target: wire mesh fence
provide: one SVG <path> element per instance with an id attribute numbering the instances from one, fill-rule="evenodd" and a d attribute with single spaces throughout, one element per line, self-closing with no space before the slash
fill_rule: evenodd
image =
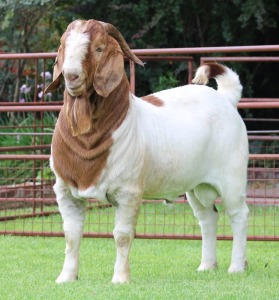
<path id="1" fill-rule="evenodd" d="M 52 186 L 55 180 L 49 169 L 48 155 L 2 155 L 0 163 L 1 184 L 0 189 L 0 234 L 28 235 L 63 236 L 62 220 L 58 210 Z M 251 155 L 249 164 L 248 175 L 247 202 L 250 209 L 250 223 L 248 235 L 249 240 L 279 240 L 279 154 L 261 154 L 259 155 Z M 143 238 L 201 239 L 200 228 L 185 197 L 180 197 L 172 204 L 165 204 L 163 200 L 149 201 L 143 201 L 136 230 L 136 237 Z M 84 236 L 91 237 L 111 237 L 114 225 L 114 212 L 115 208 L 110 205 L 94 199 L 89 199 L 84 230 Z M 219 219 L 218 234 L 218 239 L 231 239 L 231 229 L 221 201 L 217 200 L 216 205 L 220 215 Z"/>

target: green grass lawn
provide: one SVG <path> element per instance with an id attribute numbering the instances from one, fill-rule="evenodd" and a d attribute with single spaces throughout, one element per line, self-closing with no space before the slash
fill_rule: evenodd
<path id="1" fill-rule="evenodd" d="M 237 274 L 231 275 L 226 272 L 230 262 L 231 249 L 232 241 L 218 241 L 218 255 L 219 269 L 215 271 L 200 273 L 196 271 L 200 261 L 201 241 L 161 240 L 144 240 L 136 239 L 133 244 L 131 255 L 131 265 L 132 279 L 131 284 L 113 285 L 111 281 L 115 256 L 114 239 L 83 239 L 81 247 L 79 280 L 77 282 L 58 285 L 54 282 L 63 264 L 65 243 L 63 238 L 20 237 L 10 236 L 0 236 L 0 273 L 1 299 L 5 300 L 60 299 L 76 300 L 91 299 L 194 299 L 279 299 L 279 242 L 248 242 L 247 254 L 249 262 L 249 269 L 243 274 Z"/>

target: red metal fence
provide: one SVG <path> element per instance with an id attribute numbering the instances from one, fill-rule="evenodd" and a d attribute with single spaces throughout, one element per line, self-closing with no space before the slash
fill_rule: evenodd
<path id="1" fill-rule="evenodd" d="M 39 98 L 35 92 L 32 102 L 14 103 L 0 103 L 0 234 L 29 235 L 63 236 L 62 221 L 58 212 L 52 187 L 54 178 L 49 168 L 48 160 L 50 151 L 51 137 L 57 115 L 61 107 L 61 102 L 46 101 L 45 97 Z M 268 132 L 249 133 L 249 140 L 251 152 L 248 173 L 247 201 L 251 212 L 248 239 L 253 240 L 279 240 L 279 141 L 278 128 Z M 161 201 L 143 201 L 135 237 L 145 238 L 201 239 L 200 229 L 186 200 L 182 196 L 172 205 L 166 205 Z M 215 53 L 258 52 L 279 51 L 279 46 L 251 46 L 243 47 L 197 48 L 136 50 L 134 51 L 143 61 L 171 59 L 188 61 L 188 82 L 192 78 L 193 66 L 197 54 Z M 90 237 L 111 237 L 114 224 L 114 208 L 109 205 L 105 205 L 94 199 L 89 199 L 88 210 L 85 225 L 84 235 Z M 46 86 L 46 78 L 38 79 L 41 71 L 44 75 L 47 70 L 46 61 L 55 57 L 57 53 L 47 53 L 43 54 L 0 54 L 0 60 L 13 59 L 30 59 L 34 61 L 35 70 L 34 85 L 40 82 Z M 239 104 L 239 109 L 256 108 L 279 108 L 279 98 L 270 99 L 266 98 L 249 99 L 245 98 Z M 231 233 L 229 223 L 221 204 L 218 200 L 216 204 L 220 214 L 218 234 L 218 239 L 231 239 Z M 130 66 L 130 75 L 131 89 L 134 90 L 136 83 L 133 62 Z M 200 61 L 211 60 L 230 61 L 231 57 L 203 57 Z M 259 61 L 270 61 L 270 57 L 260 57 Z M 242 57 L 238 61 L 249 62 L 249 57 Z M 16 125 L 2 120 L 17 120 Z M 278 61 L 278 57 L 271 56 L 273 61 Z M 244 120 L 248 122 L 253 120 Z"/>

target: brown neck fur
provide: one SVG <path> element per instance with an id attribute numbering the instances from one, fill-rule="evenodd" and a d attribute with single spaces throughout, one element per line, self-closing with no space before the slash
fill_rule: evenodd
<path id="1" fill-rule="evenodd" d="M 67 90 L 65 90 L 64 95 L 64 103 L 66 114 L 66 118 L 69 126 L 70 126 L 73 136 L 77 136 L 86 133 L 90 131 L 92 125 L 92 121 L 93 109 L 92 104 L 87 96 L 74 97 L 69 94 Z"/>
<path id="2" fill-rule="evenodd" d="M 81 189 L 85 189 L 97 182 L 102 170 L 106 166 L 106 162 L 109 154 L 109 150 L 113 142 L 112 137 L 113 132 L 120 126 L 125 117 L 129 107 L 129 83 L 125 74 L 120 84 L 108 97 L 104 98 L 98 95 L 94 92 L 89 98 L 84 97 L 76 99 L 72 97 L 65 90 L 65 101 L 55 128 L 52 144 L 53 161 L 55 170 L 64 181 L 72 185 Z"/>
<path id="3" fill-rule="evenodd" d="M 72 97 L 65 89 L 64 96 L 64 107 L 63 112 L 66 117 L 68 125 L 72 131 L 72 135 L 79 139 L 83 139 L 83 136 L 87 138 L 98 132 L 100 134 L 116 128 L 120 125 L 126 114 L 129 107 L 129 84 L 126 76 L 123 76 L 122 82 L 120 84 L 109 96 L 105 98 L 100 96 L 94 91 L 90 96 Z"/>

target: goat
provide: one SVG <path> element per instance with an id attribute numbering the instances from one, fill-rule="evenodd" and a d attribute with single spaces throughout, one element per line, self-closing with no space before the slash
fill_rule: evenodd
<path id="1" fill-rule="evenodd" d="M 142 199 L 165 199 L 171 201 L 185 192 L 190 205 L 199 221 L 202 235 L 202 255 L 199 271 L 209 270 L 217 267 L 216 250 L 216 236 L 218 213 L 213 203 L 218 197 L 222 199 L 231 223 L 233 234 L 233 248 L 229 272 L 244 272 L 246 265 L 246 236 L 249 211 L 245 201 L 246 191 L 248 152 L 247 132 L 244 124 L 236 109 L 242 90 L 238 75 L 225 66 L 215 63 L 206 64 L 198 68 L 193 84 L 162 91 L 139 99 L 129 91 L 129 84 L 124 68 L 124 55 L 139 65 L 144 65 L 131 51 L 121 34 L 113 25 L 94 20 L 83 21 L 77 20 L 70 24 L 62 36 L 54 68 L 53 81 L 46 89 L 47 93 L 59 87 L 63 78 L 65 82 L 64 103 L 58 118 L 53 135 L 50 165 L 57 179 L 54 187 L 60 212 L 62 216 L 66 242 L 65 260 L 62 271 L 56 281 L 58 283 L 73 281 L 78 278 L 80 241 L 82 237 L 85 214 L 86 198 L 94 198 L 112 204 L 116 207 L 115 227 L 113 231 L 117 252 L 112 283 L 130 282 L 129 254 Z M 218 90 L 205 86 L 209 78 L 216 78 Z"/>

